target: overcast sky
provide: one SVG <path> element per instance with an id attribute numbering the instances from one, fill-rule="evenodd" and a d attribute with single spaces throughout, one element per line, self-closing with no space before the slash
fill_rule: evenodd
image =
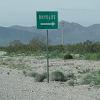
<path id="1" fill-rule="evenodd" d="M 55 10 L 59 12 L 59 21 L 64 20 L 70 22 L 75 22 L 84 25 L 90 25 L 100 23 L 100 0 L 0 0 L 0 26 L 4 26 L 19 25 L 28 26 L 32 26 L 36 24 L 35 18 L 36 14 L 36 11 L 41 10 Z"/>

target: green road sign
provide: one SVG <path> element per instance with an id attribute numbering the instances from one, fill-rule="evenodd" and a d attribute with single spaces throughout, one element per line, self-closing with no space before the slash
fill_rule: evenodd
<path id="1" fill-rule="evenodd" d="M 37 11 L 37 17 L 36 15 L 37 21 L 37 29 L 57 29 L 58 27 L 58 12 L 56 11 Z"/>

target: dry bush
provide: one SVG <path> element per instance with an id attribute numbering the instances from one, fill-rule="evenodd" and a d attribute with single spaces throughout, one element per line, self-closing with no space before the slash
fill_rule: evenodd
<path id="1" fill-rule="evenodd" d="M 65 80 L 66 82 L 65 77 L 63 73 L 59 71 L 55 71 L 51 73 L 50 78 L 51 81 L 59 81 L 64 82 Z"/>

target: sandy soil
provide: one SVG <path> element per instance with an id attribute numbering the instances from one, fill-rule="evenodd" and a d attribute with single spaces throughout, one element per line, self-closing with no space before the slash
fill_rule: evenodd
<path id="1" fill-rule="evenodd" d="M 45 72 L 46 70 L 46 60 L 44 59 L 39 59 L 32 57 L 4 57 L 0 58 L 0 100 L 100 100 L 100 88 L 96 87 L 90 87 L 85 85 L 73 86 L 75 87 L 69 86 L 65 83 L 57 82 L 50 82 L 49 84 L 46 82 L 38 83 L 40 82 L 34 82 L 34 79 L 31 77 L 25 77 L 22 72 L 22 70 L 12 69 L 8 67 L 11 66 L 18 64 L 17 66 L 21 64 L 24 64 L 25 66 L 29 66 L 29 70 L 33 70 L 37 72 Z M 77 73 L 76 68 L 77 67 L 80 69 L 84 69 L 88 68 L 92 70 L 100 69 L 100 61 L 96 61 L 78 60 L 69 60 L 65 61 L 60 59 L 51 59 L 50 62 L 50 71 L 59 70 L 61 70 L 65 72 L 66 73 L 69 71 L 71 71 L 75 73 Z"/>

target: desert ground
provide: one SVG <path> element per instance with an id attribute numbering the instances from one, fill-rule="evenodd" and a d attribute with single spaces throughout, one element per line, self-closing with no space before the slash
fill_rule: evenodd
<path id="1" fill-rule="evenodd" d="M 40 73 L 46 72 L 46 59 L 42 57 L 26 56 L 4 56 L 2 53 L 0 56 L 0 100 L 100 100 L 100 90 L 99 86 L 92 86 L 92 87 L 88 85 L 80 85 L 70 86 L 66 83 L 68 82 L 58 82 L 50 81 L 50 83 L 47 83 L 46 80 L 43 82 L 35 82 L 33 77 L 26 76 L 23 74 L 23 70 L 32 71 Z M 78 75 L 77 70 L 78 67 L 78 70 L 90 69 L 91 71 L 94 70 L 100 69 L 100 61 L 96 61 L 80 60 L 72 60 L 54 59 L 50 59 L 50 72 L 57 70 L 63 71 L 65 74 L 69 72 L 72 72 Z"/>

